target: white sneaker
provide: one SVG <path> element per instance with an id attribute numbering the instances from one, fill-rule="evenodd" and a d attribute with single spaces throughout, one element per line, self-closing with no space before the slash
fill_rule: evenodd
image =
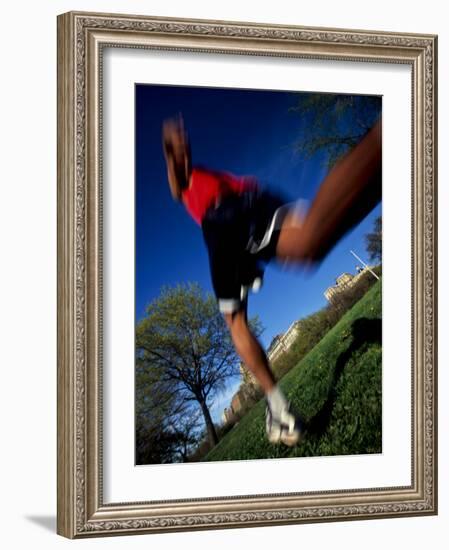
<path id="1" fill-rule="evenodd" d="M 287 407 L 281 413 L 280 417 L 274 417 L 268 404 L 266 407 L 266 432 L 269 441 L 274 444 L 283 443 L 288 446 L 293 446 L 299 443 L 302 438 L 303 432 L 303 424 L 299 416 L 294 414 L 290 409 L 290 401 Z"/>

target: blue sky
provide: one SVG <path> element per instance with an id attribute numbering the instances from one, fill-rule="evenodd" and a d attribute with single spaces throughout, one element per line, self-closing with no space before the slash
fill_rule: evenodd
<path id="1" fill-rule="evenodd" d="M 282 192 L 289 200 L 312 199 L 326 173 L 319 156 L 304 162 L 294 151 L 294 142 L 308 130 L 306 120 L 287 110 L 297 102 L 297 95 L 290 92 L 242 90 L 172 86 L 136 85 L 136 255 L 135 278 L 136 286 L 135 309 L 136 322 L 144 315 L 146 305 L 158 296 L 162 285 L 196 280 L 205 291 L 212 292 L 207 253 L 200 228 L 188 215 L 182 204 L 173 202 L 169 191 L 161 142 L 161 127 L 164 119 L 182 112 L 191 143 L 193 163 L 230 171 L 239 175 L 246 174 L 256 176 L 262 185 Z M 306 274 L 298 270 L 286 271 L 269 263 L 265 274 L 264 285 L 259 294 L 249 295 L 249 316 L 258 315 L 265 329 L 260 339 L 266 348 L 275 335 L 286 330 L 293 321 L 318 310 L 327 303 L 323 293 L 343 271 L 354 272 L 357 263 L 349 251 L 353 250 L 363 259 L 367 260 L 363 235 L 372 230 L 374 220 L 381 212 L 381 203 L 355 228 L 341 240 L 315 272 Z M 230 380 L 226 393 L 216 400 L 212 410 L 213 419 L 217 421 L 240 381 Z"/>

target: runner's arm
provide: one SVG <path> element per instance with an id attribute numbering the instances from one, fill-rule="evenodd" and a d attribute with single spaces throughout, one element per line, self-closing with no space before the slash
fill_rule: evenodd
<path id="1" fill-rule="evenodd" d="M 191 160 L 190 149 L 187 136 L 184 130 L 182 119 L 178 120 L 168 120 L 163 123 L 163 148 L 167 171 L 168 181 L 172 197 L 177 201 L 181 200 L 182 190 L 188 186 L 191 169 Z"/>
<path id="2" fill-rule="evenodd" d="M 167 174 L 170 191 L 172 196 L 174 200 L 180 201 L 182 193 L 182 187 L 180 182 L 180 178 L 178 177 L 177 172 L 180 173 L 176 169 L 176 165 L 173 156 L 170 154 L 166 154 L 165 157 L 167 169 Z"/>

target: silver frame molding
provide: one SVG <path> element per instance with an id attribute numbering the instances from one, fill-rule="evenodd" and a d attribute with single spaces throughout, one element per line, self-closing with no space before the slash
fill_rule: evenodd
<path id="1" fill-rule="evenodd" d="M 275 525 L 297 523 L 428 515 L 437 513 L 437 149 L 437 36 L 429 35 L 216 21 L 75 12 L 58 15 L 58 377 L 57 382 L 58 400 L 57 533 L 69 538 L 144 533 Z M 219 496 L 211 498 L 105 504 L 103 500 L 102 471 L 103 465 L 102 432 L 102 183 L 101 132 L 102 48 L 109 47 L 164 49 L 210 53 L 296 57 L 317 59 L 408 64 L 412 70 L 412 271 L 412 446 L 411 453 L 412 485 L 404 487 L 233 497 Z"/>

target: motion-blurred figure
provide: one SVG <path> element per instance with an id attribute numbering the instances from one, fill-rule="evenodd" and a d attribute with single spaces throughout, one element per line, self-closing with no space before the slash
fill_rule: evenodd
<path id="1" fill-rule="evenodd" d="M 376 123 L 359 143 L 336 164 L 324 179 L 316 196 L 308 210 L 300 209 L 301 203 L 288 203 L 284 197 L 261 188 L 255 178 L 246 176 L 240 177 L 224 171 L 213 171 L 198 165 L 192 166 L 190 143 L 181 117 L 163 122 L 163 146 L 171 193 L 174 199 L 183 203 L 191 216 L 201 228 L 208 251 L 212 283 L 219 308 L 223 314 L 238 354 L 257 379 L 266 394 L 266 430 L 269 441 L 293 446 L 300 441 L 304 428 L 300 416 L 295 413 L 277 383 L 264 350 L 248 326 L 247 303 L 249 290 L 257 291 L 261 285 L 265 265 L 272 260 L 291 265 L 318 265 L 341 237 L 367 215 L 381 199 L 381 119 Z"/>

